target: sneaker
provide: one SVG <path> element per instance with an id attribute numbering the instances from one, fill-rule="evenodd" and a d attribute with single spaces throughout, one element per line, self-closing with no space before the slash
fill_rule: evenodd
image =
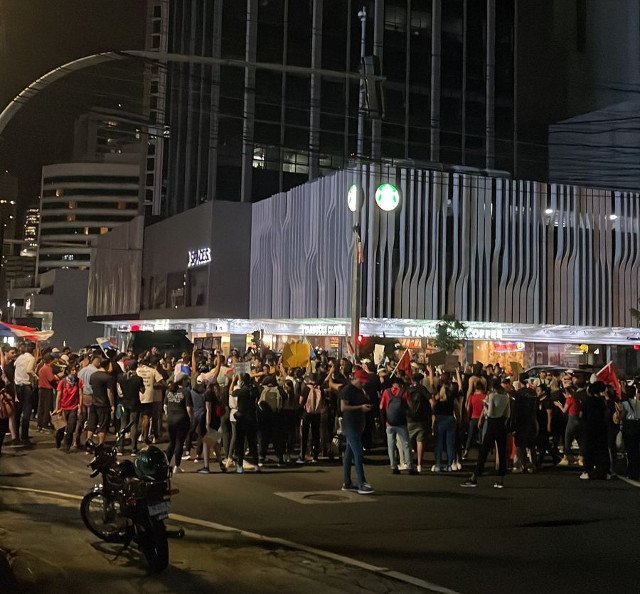
<path id="1" fill-rule="evenodd" d="M 245 470 L 254 470 L 254 465 L 250 463 L 246 460 L 244 460 L 242 465 Z"/>
<path id="2" fill-rule="evenodd" d="M 226 469 L 231 469 L 235 464 L 235 463 L 232 458 L 227 458 L 225 465 Z"/>
<path id="3" fill-rule="evenodd" d="M 584 472 L 578 477 L 582 480 L 589 480 L 590 478 L 588 473 L 587 472 Z"/>
<path id="4" fill-rule="evenodd" d="M 183 473 L 184 472 L 182 468 L 179 466 L 174 466 L 173 473 L 175 474 L 179 473 Z"/>
<path id="5" fill-rule="evenodd" d="M 398 468 L 392 468 L 392 474 L 397 475 L 401 474 L 400 473 L 400 469 Z"/>
<path id="6" fill-rule="evenodd" d="M 567 457 L 566 456 L 562 458 L 558 464 L 558 466 L 567 466 L 569 465 L 569 461 Z"/>
<path id="7" fill-rule="evenodd" d="M 420 473 L 422 472 L 422 467 L 423 466 L 419 465 L 417 467 L 417 472 Z"/>
<path id="8" fill-rule="evenodd" d="M 374 493 L 374 490 L 367 482 L 363 483 L 357 487 L 357 493 L 360 494 L 370 494 Z"/>
<path id="9" fill-rule="evenodd" d="M 196 473 L 203 474 L 209 474 L 210 472 L 209 468 L 203 467 L 197 470 L 196 469 Z"/>
<path id="10" fill-rule="evenodd" d="M 341 488 L 342 491 L 358 492 L 358 487 L 355 485 L 351 483 L 347 484 L 343 484 Z"/>
<path id="11" fill-rule="evenodd" d="M 441 472 L 441 467 L 439 466 L 433 465 L 431 468 L 431 472 L 433 472 L 437 473 Z"/>
<path id="12" fill-rule="evenodd" d="M 305 460 L 303 458 L 299 457 L 296 461 L 297 464 L 304 464 L 305 462 Z"/>
<path id="13" fill-rule="evenodd" d="M 407 464 L 400 464 L 398 468 L 400 469 L 398 470 L 407 470 L 408 468 Z"/>
<path id="14" fill-rule="evenodd" d="M 255 466 L 254 469 L 255 473 L 261 473 L 262 471 L 262 470 L 259 465 L 257 466 Z"/>
<path id="15" fill-rule="evenodd" d="M 452 472 L 452 466 L 447 466 L 446 468 L 446 472 Z"/>
<path id="16" fill-rule="evenodd" d="M 311 462 L 314 463 L 314 464 L 319 462 L 319 459 L 317 458 L 313 458 Z"/>
<path id="17" fill-rule="evenodd" d="M 451 465 L 451 469 L 454 471 L 457 471 L 462 469 L 462 465 L 458 462 L 456 461 Z"/>
<path id="18" fill-rule="evenodd" d="M 242 466 L 238 465 L 236 469 L 236 473 L 240 474 L 244 473 L 244 468 Z"/>
<path id="19" fill-rule="evenodd" d="M 477 482 L 474 480 L 469 479 L 460 485 L 462 487 L 469 488 L 473 488 L 477 487 Z"/>
<path id="20" fill-rule="evenodd" d="M 502 489 L 504 488 L 504 484 L 501 482 L 495 482 L 493 486 L 498 489 Z"/>
<path id="21" fill-rule="evenodd" d="M 182 460 L 190 460 L 191 458 L 190 454 L 188 453 L 184 454 L 183 453 Z"/>
<path id="22" fill-rule="evenodd" d="M 577 463 L 578 467 L 584 467 L 584 463 L 583 458 L 582 456 L 579 456 L 577 460 Z"/>
<path id="23" fill-rule="evenodd" d="M 221 462 L 219 463 L 219 467 L 221 471 L 221 472 L 225 473 L 227 472 L 227 468 L 225 464 Z"/>

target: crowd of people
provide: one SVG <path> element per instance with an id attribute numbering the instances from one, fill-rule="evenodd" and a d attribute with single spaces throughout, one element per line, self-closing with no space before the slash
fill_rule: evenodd
<path id="1" fill-rule="evenodd" d="M 503 488 L 505 473 L 536 473 L 546 465 L 575 466 L 581 479 L 609 479 L 616 471 L 618 458 L 626 457 L 628 477 L 640 480 L 640 405 L 636 383 L 628 382 L 612 387 L 567 371 L 554 375 L 542 372 L 536 377 L 511 378 L 499 365 L 475 364 L 449 371 L 412 362 L 410 373 L 388 360 L 379 365 L 365 359 L 356 364 L 318 351 L 306 367 L 288 368 L 276 354 L 253 349 L 242 355 L 235 348 L 228 356 L 219 351 L 195 351 L 173 357 L 154 348 L 142 353 L 95 350 L 79 353 L 25 343 L 15 347 L 4 347 L 0 353 L 0 456 L 6 433 L 13 447 L 31 447 L 30 431 L 54 431 L 56 447 L 66 453 L 84 449 L 87 439 L 102 444 L 110 433 L 128 437 L 117 442 L 121 455 L 135 454 L 146 445 L 166 443 L 166 454 L 174 473 L 184 472 L 184 461 L 196 461 L 195 472 L 209 475 L 213 459 L 221 472 L 261 471 L 264 465 L 315 464 L 322 458 L 343 460 L 343 489 L 365 494 L 374 492 L 364 475 L 364 455 L 385 440 L 391 472 L 417 474 L 430 470 L 425 465 L 427 451 L 432 448 L 434 458 L 431 473 L 461 471 L 465 463 L 475 468 L 462 487 L 476 487 L 493 450 L 497 475 L 493 486 Z M 250 373 L 236 373 L 236 364 L 250 362 Z"/>

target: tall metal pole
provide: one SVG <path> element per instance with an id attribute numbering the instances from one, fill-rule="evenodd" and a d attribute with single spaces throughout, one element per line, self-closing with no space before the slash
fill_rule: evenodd
<path id="1" fill-rule="evenodd" d="M 361 160 L 364 153 L 364 113 L 365 91 L 364 80 L 361 78 L 359 90 L 358 128 L 357 147 L 356 155 L 357 159 Z M 361 23 L 361 35 L 360 54 L 361 62 L 360 67 L 362 70 L 366 49 L 366 32 L 367 10 L 365 5 L 358 13 Z"/>
<path id="2" fill-rule="evenodd" d="M 468 48 L 467 44 L 468 22 L 468 0 L 463 0 L 463 45 L 462 68 L 461 111 L 462 116 L 461 129 L 461 164 L 466 166 L 467 134 L 467 113 L 466 109 L 467 97 L 467 54 Z"/>
<path id="3" fill-rule="evenodd" d="M 485 125 L 485 165 L 487 169 L 495 169 L 495 45 L 496 7 L 495 0 L 487 0 L 486 31 L 486 65 L 485 69 L 486 83 L 486 102 Z"/>
<path id="4" fill-rule="evenodd" d="M 513 37 L 513 177 L 517 179 L 518 167 L 518 62 L 519 58 L 518 53 L 519 47 L 518 38 L 519 16 L 519 0 L 514 0 L 514 14 Z"/>
<path id="5" fill-rule="evenodd" d="M 440 125 L 441 111 L 440 107 L 441 83 L 441 0 L 433 0 L 432 5 L 432 39 L 431 62 L 431 102 L 430 125 L 430 160 L 433 162 L 440 162 Z"/>
<path id="6" fill-rule="evenodd" d="M 358 198 L 353 215 L 353 245 L 352 268 L 351 305 L 351 340 L 354 353 L 354 360 L 358 359 L 359 352 L 358 337 L 360 333 L 361 295 L 360 228 L 360 217 L 363 193 L 359 192 Z M 359 98 L 357 153 L 359 180 L 361 185 L 363 178 L 363 166 L 362 161 L 364 150 L 364 105 L 365 97 L 364 80 L 361 80 Z M 361 67 L 365 56 L 366 48 L 366 29 L 367 11 L 365 5 L 358 13 L 361 23 L 361 42 L 360 47 Z"/>

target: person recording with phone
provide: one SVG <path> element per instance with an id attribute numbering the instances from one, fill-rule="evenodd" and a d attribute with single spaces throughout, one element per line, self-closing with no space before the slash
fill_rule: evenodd
<path id="1" fill-rule="evenodd" d="M 342 415 L 342 428 L 346 443 L 346 447 L 343 459 L 343 481 L 342 490 L 356 492 L 360 494 L 370 494 L 374 492 L 373 488 L 366 482 L 363 464 L 363 457 L 362 434 L 364 430 L 367 413 L 372 410 L 372 405 L 363 388 L 364 380 L 368 378 L 368 374 L 362 370 L 357 370 L 350 378 L 350 382 L 341 389 L 338 396 Z M 351 469 L 352 463 L 355 467 L 358 483 L 354 484 L 351 479 Z"/>

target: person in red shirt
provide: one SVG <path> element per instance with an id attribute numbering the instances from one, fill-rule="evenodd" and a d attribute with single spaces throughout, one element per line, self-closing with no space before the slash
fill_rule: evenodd
<path id="1" fill-rule="evenodd" d="M 56 435 L 56 447 L 62 449 L 65 453 L 69 453 L 72 443 L 78 417 L 82 404 L 81 398 L 83 386 L 82 380 L 78 378 L 78 366 L 67 367 L 67 375 L 63 380 L 58 383 L 55 413 L 62 412 L 67 423 L 66 427 L 57 430 Z"/>
<path id="2" fill-rule="evenodd" d="M 48 354 L 43 359 L 44 363 L 38 373 L 38 402 L 37 419 L 38 431 L 40 432 L 51 427 L 51 419 L 50 417 L 53 406 L 54 396 L 58 379 L 64 374 L 57 376 L 52 366 L 54 358 Z"/>
<path id="3" fill-rule="evenodd" d="M 397 441 L 399 438 L 404 454 L 404 458 L 410 474 L 418 474 L 414 468 L 409 443 L 409 436 L 407 426 L 407 414 L 409 407 L 409 395 L 402 378 L 395 376 L 391 381 L 391 387 L 384 391 L 380 404 L 381 421 L 385 423 L 389 458 L 392 472 L 394 474 L 401 474 L 398 465 L 398 458 Z"/>
<path id="4" fill-rule="evenodd" d="M 475 385 L 475 392 L 470 395 L 467 402 L 467 409 L 469 421 L 469 425 L 466 445 L 462 455 L 463 459 L 467 458 L 469 451 L 474 444 L 478 446 L 480 442 L 479 435 L 479 425 L 483 412 L 484 404 L 487 397 L 486 390 L 486 380 L 483 378 L 477 378 Z"/>
<path id="5" fill-rule="evenodd" d="M 557 400 L 553 402 L 563 413 L 567 414 L 567 422 L 565 430 L 563 459 L 558 464 L 564 466 L 569 465 L 569 456 L 571 452 L 571 448 L 574 438 L 578 441 L 579 450 L 580 454 L 577 460 L 579 466 L 583 466 L 583 433 L 580 402 L 575 394 L 575 390 L 572 386 L 572 381 L 570 377 L 563 378 L 563 388 L 564 404 Z"/>

